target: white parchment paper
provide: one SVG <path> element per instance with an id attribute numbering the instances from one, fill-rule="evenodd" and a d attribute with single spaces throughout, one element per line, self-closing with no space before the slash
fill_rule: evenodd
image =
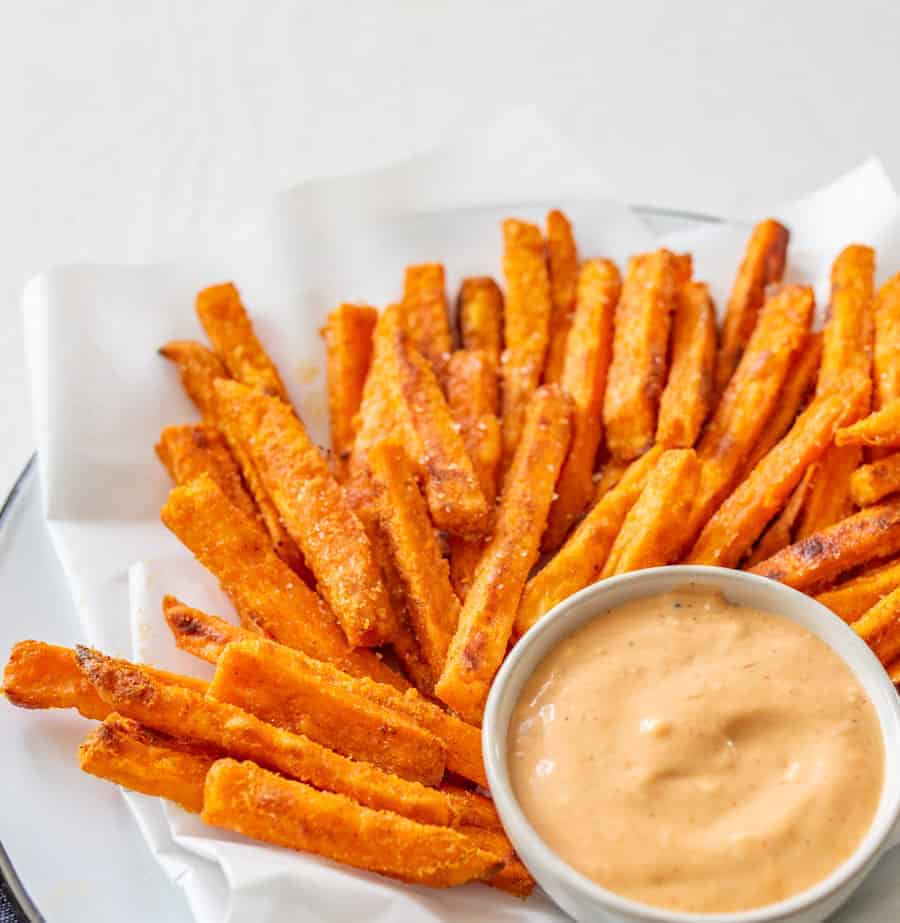
<path id="1" fill-rule="evenodd" d="M 323 445 L 328 437 L 319 325 L 340 300 L 363 300 L 383 307 L 399 295 L 404 265 L 433 259 L 445 262 L 451 294 L 463 275 L 499 273 L 501 218 L 512 214 L 541 221 L 548 207 L 562 206 L 573 220 L 582 256 L 608 256 L 617 260 L 661 242 L 626 205 L 595 199 L 593 171 L 530 111 L 516 111 L 436 152 L 368 174 L 302 185 L 170 264 L 135 267 L 80 265 L 54 269 L 31 281 L 24 294 L 27 345 L 47 523 L 77 604 L 86 640 L 105 650 L 187 673 L 210 675 L 209 667 L 176 650 L 160 615 L 161 596 L 169 591 L 193 605 L 232 619 L 235 613 L 215 582 L 159 523 L 158 512 L 170 485 L 152 450 L 159 432 L 166 424 L 196 419 L 173 370 L 155 351 L 168 339 L 203 336 L 193 312 L 193 297 L 201 286 L 234 279 L 310 430 Z M 562 916 L 538 893 L 526 904 L 476 884 L 442 893 L 407 886 L 205 827 L 197 818 L 159 800 L 126 793 L 129 805 L 151 850 L 170 877 L 184 889 L 198 923 L 388 920 L 552 920 Z M 790 276 L 815 283 L 821 307 L 826 302 L 829 262 L 851 240 L 878 245 L 881 276 L 900 269 L 900 230 L 896 195 L 877 162 L 873 160 L 802 201 L 766 210 L 791 226 Z M 723 304 L 742 253 L 749 224 L 710 226 L 670 235 L 665 244 L 694 252 L 696 278 L 708 280 L 719 305 Z M 860 900 L 876 914 L 900 901 L 889 876 L 881 875 Z M 853 920 L 882 920 L 868 911 Z"/>

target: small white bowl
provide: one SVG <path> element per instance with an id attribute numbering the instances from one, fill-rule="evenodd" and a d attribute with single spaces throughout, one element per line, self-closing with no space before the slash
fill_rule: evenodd
<path id="1" fill-rule="evenodd" d="M 547 894 L 566 912 L 579 921 L 634 921 L 663 923 L 817 923 L 829 916 L 851 896 L 885 851 L 900 842 L 900 706 L 895 688 L 871 650 L 842 620 L 816 601 L 779 583 L 741 571 L 706 566 L 669 566 L 644 570 L 601 581 L 577 593 L 557 605 L 518 642 L 495 679 L 487 704 L 483 725 L 483 755 L 491 791 L 503 825 L 522 860 Z M 525 682 L 550 650 L 583 624 L 625 601 L 664 593 L 691 583 L 717 588 L 732 602 L 787 616 L 824 640 L 848 665 L 872 701 L 880 721 L 885 751 L 884 789 L 872 825 L 853 855 L 829 876 L 812 887 L 785 900 L 747 911 L 715 915 L 674 911 L 639 903 L 611 892 L 573 869 L 542 841 L 522 811 L 510 786 L 507 762 L 507 736 L 510 717 Z"/>

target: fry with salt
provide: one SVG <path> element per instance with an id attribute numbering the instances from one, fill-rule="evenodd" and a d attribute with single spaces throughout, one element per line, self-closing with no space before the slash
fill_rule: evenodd
<path id="1" fill-rule="evenodd" d="M 494 365 L 495 369 L 499 371 L 503 344 L 503 295 L 497 283 L 491 277 L 472 277 L 463 280 L 458 299 L 458 322 L 460 338 L 463 347 L 467 350 L 479 351 L 485 353 Z"/>
<path id="2" fill-rule="evenodd" d="M 884 597 L 900 586 L 900 560 L 894 560 L 868 570 L 836 586 L 817 595 L 816 600 L 826 606 L 848 623 L 854 622 Z"/>
<path id="3" fill-rule="evenodd" d="M 875 330 L 873 355 L 874 409 L 879 409 L 894 400 L 900 398 L 900 273 L 897 273 L 883 284 L 877 294 L 874 305 L 874 322 Z"/>
<path id="4" fill-rule="evenodd" d="M 158 350 L 161 355 L 176 364 L 185 392 L 201 413 L 205 422 L 215 425 L 217 418 L 215 396 L 213 382 L 218 378 L 230 377 L 224 365 L 217 355 L 201 344 L 194 341 L 181 340 L 168 342 Z"/>
<path id="5" fill-rule="evenodd" d="M 429 362 L 439 382 L 443 383 L 444 376 L 452 347 L 452 340 L 448 317 L 444 270 L 443 264 L 431 263 L 406 267 L 405 271 L 402 302 L 406 328 L 415 347 Z"/>
<path id="6" fill-rule="evenodd" d="M 880 409 L 850 425 L 843 427 L 837 432 L 835 441 L 837 446 L 867 446 L 892 449 L 900 449 L 900 397 L 887 403 Z"/>
<path id="7" fill-rule="evenodd" d="M 466 720 L 479 724 L 491 682 L 506 652 L 522 591 L 529 571 L 537 560 L 540 540 L 570 436 L 571 399 L 556 386 L 544 386 L 536 392 L 529 405 L 522 436 L 507 474 L 492 537 L 476 570 L 472 585 L 462 609 L 441 676 L 435 686 L 435 694 Z"/>
<path id="8" fill-rule="evenodd" d="M 815 472 L 815 463 L 807 471 L 778 515 L 774 518 L 742 564 L 742 569 L 749 569 L 765 560 L 792 543 L 796 526 Z"/>
<path id="9" fill-rule="evenodd" d="M 546 216 L 546 249 L 552 307 L 549 324 L 549 340 L 543 378 L 544 383 L 561 383 L 566 358 L 567 342 L 574 316 L 579 273 L 579 262 L 577 248 L 570 221 L 564 213 L 558 210 L 552 210 Z"/>
<path id="10" fill-rule="evenodd" d="M 862 466 L 852 473 L 850 480 L 850 490 L 853 501 L 859 507 L 869 506 L 889 495 L 900 491 L 900 453 L 895 453 Z"/>
<path id="11" fill-rule="evenodd" d="M 900 589 L 895 589 L 879 601 L 858 620 L 852 623 L 851 627 L 871 648 L 882 663 L 887 666 L 900 656 Z"/>

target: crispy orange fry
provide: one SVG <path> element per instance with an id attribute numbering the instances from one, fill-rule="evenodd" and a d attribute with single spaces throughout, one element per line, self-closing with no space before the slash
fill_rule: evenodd
<path id="1" fill-rule="evenodd" d="M 444 767 L 444 746 L 440 740 L 414 722 L 362 696 L 324 682 L 314 672 L 302 669 L 303 657 L 283 646 L 258 639 L 228 643 L 218 660 L 215 674 L 207 695 L 236 706 L 271 724 L 307 737 L 345 756 L 370 763 L 404 778 L 434 786 L 442 779 Z"/>
<path id="2" fill-rule="evenodd" d="M 900 274 L 899 272 L 882 285 L 877 294 L 874 306 L 874 317 L 875 331 L 873 357 L 874 401 L 874 409 L 879 409 L 894 400 L 900 398 Z"/>
<path id="3" fill-rule="evenodd" d="M 822 346 L 822 337 L 820 332 L 810 332 L 795 365 L 783 386 L 776 407 L 744 466 L 745 476 L 751 472 L 759 462 L 788 432 L 815 389 L 815 385 L 820 363 Z"/>
<path id="4" fill-rule="evenodd" d="M 443 668 L 450 642 L 456 629 L 460 608 L 459 602 L 451 586 L 448 563 L 443 556 L 412 468 L 401 444 L 387 439 L 373 448 L 369 455 L 372 478 L 378 492 L 379 517 L 390 544 L 395 564 L 406 591 L 408 613 L 414 632 L 434 676 L 438 676 Z"/>
<path id="5" fill-rule="evenodd" d="M 758 321 L 746 349 L 700 440 L 697 451 L 702 464 L 701 479 L 689 530 L 694 541 L 705 523 L 731 491 L 754 445 L 774 412 L 783 384 L 790 373 L 796 356 L 805 343 L 814 305 L 812 289 L 801 286 L 784 286 L 769 296 L 760 311 Z"/>
<path id="6" fill-rule="evenodd" d="M 231 282 L 207 288 L 198 293 L 196 301 L 196 312 L 216 353 L 234 378 L 248 386 L 281 399 L 289 403 L 289 397 L 277 369 L 260 342 L 235 286 Z"/>
<path id="7" fill-rule="evenodd" d="M 879 601 L 851 626 L 869 645 L 882 663 L 887 666 L 900 656 L 900 589 L 895 589 Z"/>
<path id="8" fill-rule="evenodd" d="M 158 350 L 160 354 L 176 364 L 186 393 L 200 411 L 207 423 L 215 423 L 217 418 L 213 382 L 218 378 L 227 378 L 229 375 L 222 361 L 208 348 L 194 341 L 181 340 L 168 342 Z"/>
<path id="9" fill-rule="evenodd" d="M 862 450 L 857 447 L 832 446 L 826 450 L 813 475 L 811 486 L 797 524 L 796 537 L 801 540 L 852 514 L 857 508 L 851 496 L 850 480 L 853 473 L 862 462 Z M 855 376 L 850 376 L 849 380 L 853 381 Z"/>
<path id="10" fill-rule="evenodd" d="M 887 496 L 900 491 L 900 453 L 894 453 L 857 469 L 850 478 L 850 488 L 853 501 L 860 507 L 872 505 Z"/>
<path id="11" fill-rule="evenodd" d="M 622 480 L 631 463 L 612 459 L 608 459 L 602 466 L 601 471 L 594 473 L 594 494 L 593 499 L 594 503 L 598 502 Z"/>
<path id="12" fill-rule="evenodd" d="M 686 559 L 687 563 L 736 567 L 745 553 L 750 548 L 802 479 L 807 468 L 822 457 L 833 438 L 833 434 L 848 412 L 848 406 L 857 399 L 857 390 L 852 385 L 847 390 L 826 394 L 816 399 L 798 419 L 790 431 L 733 492 L 707 523 Z"/>
<path id="13" fill-rule="evenodd" d="M 788 230 L 773 219 L 767 219 L 756 225 L 748 242 L 746 252 L 733 286 L 723 326 L 722 339 L 716 366 L 715 391 L 718 396 L 723 393 L 742 356 L 755 328 L 760 310 L 764 302 L 766 286 L 781 281 L 784 272 L 789 235 Z"/>
<path id="14" fill-rule="evenodd" d="M 749 569 L 765 560 L 792 543 L 796 524 L 804 505 L 807 493 L 811 485 L 816 466 L 812 464 L 794 490 L 781 512 L 774 518 L 742 565 L 743 569 Z"/>
<path id="15" fill-rule="evenodd" d="M 546 245 L 552 307 L 549 324 L 549 341 L 543 376 L 544 383 L 561 383 L 566 357 L 568 335 L 573 322 L 579 274 L 579 264 L 577 248 L 570 222 L 565 214 L 557 209 L 548 213 L 546 220 Z"/>
<path id="16" fill-rule="evenodd" d="M 678 258 L 666 249 L 631 257 L 615 316 L 615 333 L 603 408 L 607 445 L 614 458 L 628 460 L 640 456 L 652 445 L 656 431 L 659 400 L 666 379 L 668 340 L 680 269 Z"/>
<path id="17" fill-rule="evenodd" d="M 549 340 L 549 325 L 552 308 L 550 284 L 542 234 L 538 226 L 515 219 L 506 219 L 502 225 L 504 242 L 503 269 L 506 282 L 506 298 L 504 318 L 505 350 L 502 357 L 503 445 L 504 468 L 510 463 L 523 430 L 526 408 L 541 379 Z"/>
<path id="18" fill-rule="evenodd" d="M 79 665 L 99 694 L 114 710 L 155 730 L 228 753 L 243 759 L 251 759 L 282 773 L 328 791 L 341 793 L 377 810 L 390 810 L 423 822 L 450 825 L 456 822 L 456 814 L 447 795 L 384 771 L 368 763 L 351 760 L 305 737 L 271 725 L 236 707 L 179 686 L 162 684 L 141 668 L 128 662 L 108 657 L 94 650 L 79 645 L 77 652 Z"/>
<path id="19" fill-rule="evenodd" d="M 110 713 L 102 724 L 90 733 L 79 749 L 79 763 L 83 771 L 141 793 L 165 798 L 194 813 L 200 813 L 203 805 L 203 790 L 206 774 L 220 754 L 152 730 L 116 713 Z"/>
<path id="20" fill-rule="evenodd" d="M 599 579 L 614 541 L 629 511 L 637 501 L 663 450 L 661 446 L 654 446 L 643 456 L 631 463 L 619 482 L 603 496 L 574 531 L 560 550 L 526 585 L 516 618 L 515 629 L 517 636 L 521 636 L 546 613 L 565 598 Z"/>
<path id="21" fill-rule="evenodd" d="M 613 319 L 621 285 L 618 269 L 609 260 L 591 260 L 584 263 L 578 276 L 576 304 L 570 325 L 560 385 L 574 400 L 571 446 L 563 466 L 542 544 L 543 552 L 555 550 L 562 542 L 570 528 L 590 503 L 594 490 L 592 475 L 597 452 L 602 436 L 602 409 L 608 369 L 612 351 Z"/>
<path id="22" fill-rule="evenodd" d="M 203 424 L 186 424 L 166 427 L 162 432 L 156 451 L 176 485 L 185 484 L 204 474 L 209 475 L 217 484 L 232 504 L 249 517 L 256 519 L 259 515 L 256 505 L 245 487 L 238 467 L 223 436 L 215 427 Z"/>
<path id="23" fill-rule="evenodd" d="M 415 347 L 428 361 L 438 379 L 442 383 L 452 347 L 452 338 L 449 324 L 445 286 L 444 268 L 442 264 L 431 263 L 406 267 L 404 276 L 403 303 L 406 328 Z"/>
<path id="24" fill-rule="evenodd" d="M 207 775 L 202 816 L 204 822 L 274 844 L 314 854 L 413 883 L 435 887 L 447 887 L 492 877 L 503 865 L 503 857 L 475 846 L 474 842 L 459 831 L 417 823 L 387 811 L 368 809 L 341 795 L 318 791 L 303 783 L 286 780 L 251 763 L 224 759 L 214 764 Z"/>
<path id="25" fill-rule="evenodd" d="M 467 827 L 475 826 L 481 828 L 502 831 L 503 828 L 492 800 L 472 790 L 444 781 L 439 787 L 440 791 L 449 799 L 460 819 L 460 825 Z"/>
<path id="26" fill-rule="evenodd" d="M 525 580 L 538 557 L 540 539 L 570 436 L 571 399 L 556 386 L 544 386 L 536 392 L 529 406 L 521 439 L 506 477 L 493 535 L 477 568 L 472 586 L 463 606 L 442 674 L 435 686 L 435 694 L 468 721 L 479 724 L 491 682 L 506 652 Z"/>
<path id="27" fill-rule="evenodd" d="M 412 427 L 419 440 L 408 447 L 412 461 L 421 465 L 424 477 L 426 501 L 435 526 L 449 533 L 468 537 L 482 534 L 488 525 L 489 509 L 487 501 L 480 488 L 473 465 L 437 380 L 425 359 L 413 346 L 406 335 L 401 332 L 394 338 L 394 354 L 400 390 Z M 414 454 L 420 444 L 421 455 Z"/>
<path id="28" fill-rule="evenodd" d="M 458 299 L 458 322 L 461 343 L 465 349 L 484 352 L 495 365 L 495 369 L 499 369 L 503 342 L 503 296 L 497 283 L 491 277 L 474 277 L 463 280 Z"/>
<path id="29" fill-rule="evenodd" d="M 900 448 L 900 397 L 887 403 L 879 410 L 839 430 L 835 440 L 837 446 L 870 446 L 894 449 Z"/>
<path id="30" fill-rule="evenodd" d="M 234 425 L 284 523 L 315 576 L 318 589 L 331 608 L 352 646 L 373 646 L 387 641 L 393 635 L 393 612 L 381 574 L 364 529 L 316 445 L 310 439 L 298 417 L 286 403 L 232 381 L 222 381 L 216 385 L 223 416 Z"/>
<path id="31" fill-rule="evenodd" d="M 10 703 L 18 707 L 33 709 L 74 708 L 86 718 L 103 720 L 111 710 L 81 673 L 73 649 L 27 640 L 14 645 L 5 668 L 3 680 L 3 692 Z M 178 675 L 150 667 L 144 667 L 158 682 L 181 685 L 203 694 L 208 684 L 196 678 Z"/>
<path id="32" fill-rule="evenodd" d="M 533 891 L 535 882 L 521 860 L 517 857 L 507 836 L 499 830 L 492 830 L 481 827 L 468 826 L 460 828 L 474 843 L 490 852 L 503 856 L 505 861 L 502 869 L 485 882 L 489 885 L 521 898 L 527 898 Z"/>
<path id="33" fill-rule="evenodd" d="M 816 600 L 830 609 L 848 623 L 856 621 L 883 598 L 900 586 L 900 560 L 894 560 L 864 572 L 861 574 L 817 595 Z"/>
<path id="34" fill-rule="evenodd" d="M 673 325 L 669 376 L 660 400 L 656 441 L 667 448 L 688 448 L 694 445 L 711 406 L 714 369 L 716 358 L 717 333 L 715 309 L 706 285 L 698 282 L 689 282 L 678 289 Z"/>
<path id="35" fill-rule="evenodd" d="M 377 310 L 369 306 L 344 303 L 329 313 L 322 331 L 326 346 L 327 362 L 328 396 L 331 444 L 336 473 L 342 477 L 345 471 L 355 437 L 357 417 L 362 399 L 364 386 L 372 358 L 374 330 L 378 315 Z"/>
<path id="36" fill-rule="evenodd" d="M 233 506 L 210 478 L 204 477 L 188 485 L 174 489 L 162 510 L 162 521 L 195 555 L 201 563 L 216 576 L 246 625 L 255 626 L 280 642 L 332 663 L 355 675 L 368 675 L 401 688 L 407 685 L 401 676 L 391 669 L 373 652 L 351 649 L 328 607 L 273 551 L 263 530 Z"/>
<path id="37" fill-rule="evenodd" d="M 699 480 L 700 467 L 694 449 L 671 449 L 663 452 L 649 477 L 646 485 L 639 498 L 629 512 L 614 543 L 602 573 L 604 577 L 671 563 L 679 558 L 685 542 L 683 523 L 689 520 L 693 499 Z"/>
<path id="38" fill-rule="evenodd" d="M 804 591 L 824 586 L 849 570 L 877 558 L 887 557 L 900 550 L 900 500 L 892 500 L 868 508 L 784 549 L 753 568 L 753 572 Z"/>
<path id="39" fill-rule="evenodd" d="M 449 714 L 411 689 L 401 693 L 394 687 L 374 680 L 350 675 L 329 664 L 288 648 L 290 652 L 290 670 L 314 672 L 324 685 L 342 688 L 412 719 L 445 743 L 447 769 L 484 787 L 487 783 L 481 756 L 480 733 L 478 729 Z M 254 640 L 253 636 L 215 617 L 183 605 L 169 596 L 170 603 L 164 605 L 164 612 L 178 647 L 214 664 L 227 644 L 233 640 Z M 268 661 L 269 681 L 277 685 L 279 678 L 274 668 L 289 656 L 282 652 L 282 659 Z"/>

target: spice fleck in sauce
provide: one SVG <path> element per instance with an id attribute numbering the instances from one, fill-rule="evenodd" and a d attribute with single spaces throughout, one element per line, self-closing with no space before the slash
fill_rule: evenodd
<path id="1" fill-rule="evenodd" d="M 884 751 L 876 710 L 847 666 L 821 639 L 784 617 L 728 603 L 716 590 L 690 588 L 628 603 L 588 622 L 548 654 L 526 685 L 513 713 L 508 740 L 512 785 L 522 808 L 543 841 L 575 869 L 618 894 L 649 904 L 686 911 L 720 913 L 756 907 L 784 899 L 823 879 L 852 854 L 872 822 L 882 790 Z"/>

